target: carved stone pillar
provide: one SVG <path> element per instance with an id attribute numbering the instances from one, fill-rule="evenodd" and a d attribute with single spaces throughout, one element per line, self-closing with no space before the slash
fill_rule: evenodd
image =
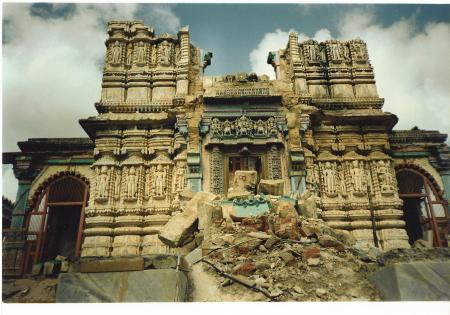
<path id="1" fill-rule="evenodd" d="M 223 195 L 223 156 L 221 151 L 219 147 L 216 146 L 212 149 L 210 162 L 211 174 L 210 176 L 211 180 L 210 189 L 212 193 L 219 195 Z"/>
<path id="2" fill-rule="evenodd" d="M 280 155 L 277 146 L 273 145 L 272 145 L 268 153 L 268 171 L 269 179 L 282 179 L 282 172 Z"/>

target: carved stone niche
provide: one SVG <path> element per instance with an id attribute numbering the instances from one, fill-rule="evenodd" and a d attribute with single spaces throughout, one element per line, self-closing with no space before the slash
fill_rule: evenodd
<path id="1" fill-rule="evenodd" d="M 187 169 L 187 154 L 185 150 L 176 156 L 174 160 L 175 160 L 175 166 L 173 170 L 172 191 L 173 198 L 173 202 L 172 207 L 178 207 L 180 202 L 179 199 L 179 195 L 186 187 L 187 179 L 186 181 Z"/>
<path id="2" fill-rule="evenodd" d="M 319 64 L 323 61 L 322 55 L 319 46 L 318 42 L 314 40 L 308 40 L 303 42 L 302 42 L 300 46 L 302 51 L 304 60 L 306 60 L 310 65 Z"/>
<path id="3" fill-rule="evenodd" d="M 349 44 L 351 54 L 351 58 L 354 64 L 355 63 L 366 64 L 370 61 L 369 60 L 366 43 L 363 41 L 359 39 L 355 39 L 348 42 Z"/>
<path id="4" fill-rule="evenodd" d="M 145 180 L 144 199 L 148 201 L 147 204 L 153 207 L 170 207 L 172 188 L 173 161 L 169 158 L 167 153 L 161 151 L 155 158 L 148 163 L 145 169 Z"/>
<path id="5" fill-rule="evenodd" d="M 144 161 L 142 157 L 139 153 L 132 153 L 126 160 L 122 162 L 121 177 L 121 204 L 140 204 L 142 200 L 143 174 L 144 170 Z"/>
<path id="6" fill-rule="evenodd" d="M 91 199 L 94 199 L 95 204 L 103 204 L 107 203 L 113 199 L 116 193 L 114 184 L 117 176 L 117 171 L 116 167 L 118 163 L 112 154 L 108 154 L 103 156 L 96 161 L 91 167 L 93 168 L 95 173 L 95 177 L 91 186 Z"/>
<path id="7" fill-rule="evenodd" d="M 349 194 L 348 198 L 350 199 L 354 198 L 359 199 L 362 197 L 367 198 L 367 194 L 370 176 L 367 175 L 368 168 L 366 166 L 366 162 L 367 158 L 358 154 L 353 151 L 346 153 L 343 157 L 343 165 L 345 176 L 346 189 L 348 194 Z"/>

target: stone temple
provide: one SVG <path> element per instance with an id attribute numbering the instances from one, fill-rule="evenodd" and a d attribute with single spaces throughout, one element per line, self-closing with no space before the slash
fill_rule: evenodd
<path id="1" fill-rule="evenodd" d="M 221 76 L 204 76 L 205 68 L 211 64 L 213 53 L 203 53 L 191 43 L 189 28 L 181 28 L 177 35 L 163 34 L 156 36 L 153 29 L 140 22 L 112 21 L 108 25 L 101 97 L 95 105 L 98 115 L 78 120 L 88 137 L 31 139 L 18 143 L 21 152 L 3 153 L 3 163 L 12 164 L 19 186 L 12 216 L 11 228 L 4 230 L 3 271 L 4 276 L 19 276 L 31 273 L 35 264 L 54 259 L 58 255 L 102 260 L 117 257 L 139 257 L 154 254 L 181 253 L 181 244 L 161 235 L 168 222 L 186 213 L 186 201 L 197 192 L 205 192 L 219 200 L 225 217 L 229 218 L 250 211 L 262 211 L 257 205 L 280 198 L 294 201 L 302 215 L 322 219 L 331 227 L 352 235 L 360 246 L 374 246 L 384 251 L 399 248 L 408 248 L 419 238 L 436 247 L 448 247 L 448 192 L 450 188 L 450 165 L 446 134 L 414 128 L 410 130 L 392 130 L 399 118 L 392 113 L 382 111 L 384 100 L 378 93 L 366 43 L 360 39 L 299 42 L 297 34 L 291 32 L 284 48 L 268 54 L 267 62 L 273 66 L 277 79 L 253 73 L 238 73 Z"/>

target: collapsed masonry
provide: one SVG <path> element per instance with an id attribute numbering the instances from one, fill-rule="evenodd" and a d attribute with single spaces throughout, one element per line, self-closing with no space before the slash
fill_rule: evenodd
<path id="1" fill-rule="evenodd" d="M 212 77 L 204 76 L 205 67 L 211 63 L 212 54 L 207 53 L 202 61 L 200 49 L 192 45 L 188 28 L 181 28 L 177 35 L 158 34 L 141 22 L 109 22 L 101 98 L 95 107 L 99 115 L 79 120 L 90 139 L 33 139 L 19 143 L 22 153 L 4 153 L 5 162 L 12 163 L 19 182 L 19 191 L 5 253 L 5 274 L 16 275 L 30 272 L 33 265 L 51 258 L 59 230 L 52 230 L 54 238 L 48 238 L 47 217 L 65 209 L 60 203 L 70 201 L 78 217 L 71 240 L 73 257 L 101 259 L 112 257 L 143 257 L 147 255 L 184 252 L 180 248 L 194 237 L 193 230 L 198 216 L 211 212 L 232 220 L 242 215 L 257 216 L 271 210 L 269 205 L 282 197 L 299 203 L 308 217 L 322 219 L 331 227 L 351 238 L 362 248 L 378 247 L 382 250 L 409 248 L 417 238 L 407 234 L 396 172 L 405 167 L 423 173 L 434 194 L 427 223 L 418 226 L 435 246 L 446 246 L 448 214 L 444 192 L 450 168 L 446 136 L 435 132 L 392 132 L 398 117 L 381 110 L 385 99 L 379 98 L 365 43 L 361 40 L 316 42 L 312 40 L 299 42 L 296 33 L 290 34 L 286 48 L 269 54 L 268 62 L 274 66 L 277 79 L 271 80 L 265 75 L 241 73 Z M 197 198 L 206 198 L 207 202 L 200 208 Z M 422 139 L 419 147 L 413 144 L 415 139 Z M 200 220 L 200 228 L 211 223 Z"/>

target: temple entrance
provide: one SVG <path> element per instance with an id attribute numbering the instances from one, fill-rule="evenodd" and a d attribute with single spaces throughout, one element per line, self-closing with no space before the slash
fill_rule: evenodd
<path id="1" fill-rule="evenodd" d="M 440 198 L 434 186 L 427 177 L 415 170 L 405 168 L 397 171 L 397 178 L 399 189 L 399 196 L 403 201 L 404 219 L 406 223 L 406 228 L 409 238 L 409 243 L 412 245 L 416 240 L 421 239 L 425 240 L 432 246 L 438 247 L 447 246 L 448 224 L 448 209 L 444 200 Z"/>
<path id="2" fill-rule="evenodd" d="M 37 263 L 55 259 L 59 255 L 72 259 L 79 256 L 81 251 L 82 235 L 84 219 L 84 211 L 88 198 L 88 185 L 78 177 L 72 176 L 63 176 L 53 181 L 42 191 L 38 201 L 32 211 L 28 214 L 26 222 L 26 248 L 24 264 L 24 272 L 27 273 L 31 271 L 32 265 Z"/>

